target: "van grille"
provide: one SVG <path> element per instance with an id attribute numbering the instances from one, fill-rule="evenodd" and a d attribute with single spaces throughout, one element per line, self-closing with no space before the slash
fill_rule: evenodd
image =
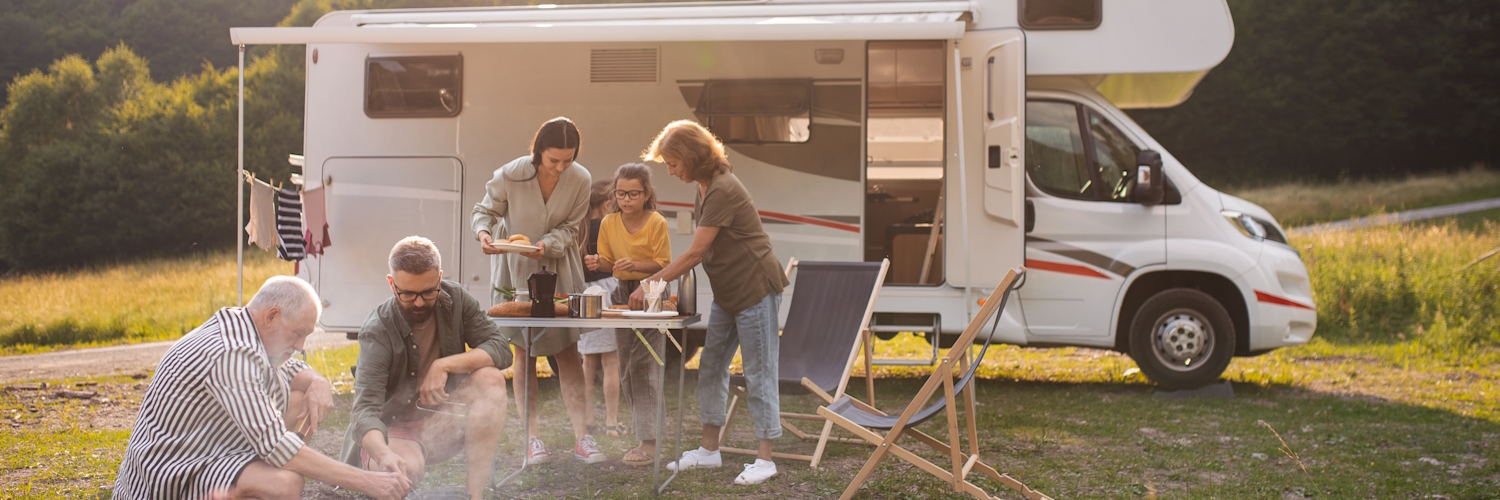
<path id="1" fill-rule="evenodd" d="M 590 83 L 595 84 L 646 83 L 657 83 L 659 71 L 659 49 L 655 47 L 647 48 L 612 48 L 591 50 L 590 71 Z"/>

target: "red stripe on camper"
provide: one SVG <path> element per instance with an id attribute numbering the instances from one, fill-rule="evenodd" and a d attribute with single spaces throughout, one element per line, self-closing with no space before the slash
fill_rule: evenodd
<path id="1" fill-rule="evenodd" d="M 1314 307 L 1277 296 L 1257 290 L 1255 290 L 1256 296 L 1258 302 L 1262 302 L 1272 304 L 1296 308 L 1311 310 L 1316 310 Z"/>
<path id="2" fill-rule="evenodd" d="M 1109 279 L 1109 277 L 1090 268 L 1077 265 L 1031 259 L 1026 259 L 1026 265 L 1028 268 L 1061 273 L 1077 275 L 1096 278 Z"/>
<path id="3" fill-rule="evenodd" d="M 842 223 L 815 218 L 769 211 L 759 210 L 758 212 L 761 217 L 788 222 L 804 224 L 817 226 L 856 233 L 860 233 L 860 227 L 857 225 Z M 693 204 L 687 203 L 664 201 L 658 201 L 659 205 L 682 208 L 692 208 Z"/>

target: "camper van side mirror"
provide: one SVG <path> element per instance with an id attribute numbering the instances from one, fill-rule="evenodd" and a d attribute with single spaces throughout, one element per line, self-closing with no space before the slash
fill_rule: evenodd
<path id="1" fill-rule="evenodd" d="M 1160 204 L 1163 199 L 1165 180 L 1162 176 L 1162 162 L 1160 153 L 1152 150 L 1147 150 L 1137 153 L 1137 172 L 1136 185 L 1132 193 L 1133 201 L 1148 206 Z"/>

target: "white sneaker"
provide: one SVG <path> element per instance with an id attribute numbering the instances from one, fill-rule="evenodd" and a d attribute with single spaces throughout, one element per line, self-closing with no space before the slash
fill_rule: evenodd
<path id="1" fill-rule="evenodd" d="M 761 459 L 756 459 L 755 463 L 746 464 L 743 472 L 733 481 L 738 485 L 752 485 L 759 484 L 777 475 L 778 471 L 774 462 Z"/>
<path id="2" fill-rule="evenodd" d="M 721 453 L 717 450 L 711 451 L 705 449 L 700 446 L 698 449 L 685 451 L 679 460 L 668 463 L 666 469 L 677 472 L 680 462 L 683 469 L 710 468 L 716 468 L 722 465 Z"/>

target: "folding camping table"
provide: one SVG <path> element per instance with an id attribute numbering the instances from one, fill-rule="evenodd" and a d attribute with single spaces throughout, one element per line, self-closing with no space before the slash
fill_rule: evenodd
<path id="1" fill-rule="evenodd" d="M 664 368 L 665 352 L 656 352 L 654 347 L 645 341 L 642 330 L 659 330 L 680 353 L 686 352 L 668 330 L 676 330 L 701 321 L 701 315 L 659 318 L 604 318 L 594 319 L 572 318 L 491 317 L 492 322 L 501 327 L 517 327 L 522 329 L 524 345 L 529 353 L 531 344 L 546 335 L 551 328 L 578 328 L 582 329 L 629 328 L 635 332 L 638 340 L 646 345 L 656 359 L 657 363 Z M 662 427 L 665 419 L 665 377 L 662 377 L 661 386 L 657 388 L 663 395 L 659 398 L 656 427 L 658 439 L 658 447 L 653 467 L 653 490 L 658 496 L 677 475 L 677 470 L 664 480 L 660 480 Z M 680 456 L 681 449 L 685 368 L 679 367 L 679 384 L 676 440 L 670 457 Z M 496 487 L 506 484 L 526 469 L 526 463 L 524 459 L 520 468 L 495 484 Z M 529 360 L 516 362 L 529 374 L 535 369 L 535 357 L 529 356 Z M 528 403 L 520 402 L 522 429 L 526 430 Z"/>

